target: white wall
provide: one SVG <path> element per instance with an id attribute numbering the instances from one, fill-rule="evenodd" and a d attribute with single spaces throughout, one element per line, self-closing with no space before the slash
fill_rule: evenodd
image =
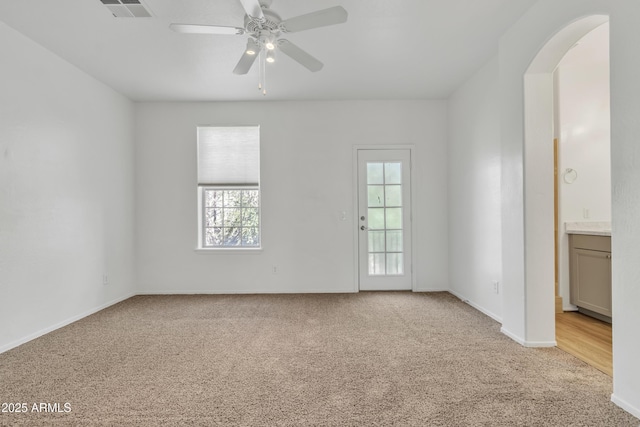
<path id="1" fill-rule="evenodd" d="M 354 219 L 353 145 L 413 144 L 415 160 L 414 241 L 415 272 L 419 290 L 439 290 L 448 288 L 447 266 L 446 161 L 446 103 L 442 101 L 347 101 L 325 102 L 265 102 L 232 103 L 142 103 L 136 105 L 136 176 L 137 180 L 136 223 L 138 292 L 143 293 L 202 292 L 206 293 L 279 292 L 351 292 L 355 290 L 354 249 Z M 196 252 L 196 125 L 256 124 L 261 126 L 262 250 L 259 254 L 217 254 Z M 347 211 L 347 221 L 340 221 L 340 211 Z M 278 268 L 277 274 L 272 274 L 272 265 Z"/>
<path id="2" fill-rule="evenodd" d="M 447 155 L 448 169 L 449 251 L 449 275 L 451 292 L 497 320 L 502 317 L 502 299 L 500 293 L 495 293 L 493 281 L 501 282 L 501 218 L 500 175 L 501 163 L 498 64 L 498 56 L 494 57 L 450 97 L 448 110 L 449 118 L 448 149 Z"/>
<path id="3" fill-rule="evenodd" d="M 132 103 L 6 26 L 0 23 L 0 146 L 0 352 L 130 295 L 133 291 L 133 108 Z M 103 273 L 108 274 L 109 285 L 103 286 Z"/>
<path id="4" fill-rule="evenodd" d="M 637 336 L 640 323 L 640 246 L 640 184 L 640 157 L 638 153 L 638 136 L 640 132 L 640 99 L 637 95 L 640 91 L 640 58 L 637 53 L 637 47 L 640 42 L 640 3 L 632 0 L 613 2 L 611 16 L 611 98 L 612 224 L 613 234 L 612 239 L 613 309 L 614 401 L 640 418 L 640 341 Z"/>
<path id="5" fill-rule="evenodd" d="M 559 262 L 559 279 L 560 291 L 565 309 L 576 309 L 569 303 L 569 255 L 568 236 L 564 231 L 564 223 L 590 221 L 611 222 L 611 167 L 609 63 L 609 23 L 597 28 L 581 39 L 578 45 L 570 50 L 562 60 L 555 74 L 556 79 L 557 125 L 556 134 L 559 139 L 558 169 L 559 173 Z M 563 179 L 567 167 L 577 171 L 577 179 L 571 184 Z"/>
<path id="6" fill-rule="evenodd" d="M 530 221 L 535 212 L 524 211 L 524 115 L 523 77 L 535 55 L 554 34 L 574 21 L 588 15 L 611 14 L 611 96 L 612 198 L 613 306 L 614 402 L 640 417 L 640 342 L 637 338 L 637 327 L 640 323 L 640 287 L 636 284 L 640 283 L 640 230 L 637 213 L 640 209 L 640 162 L 637 152 L 637 137 L 640 133 L 640 101 L 636 95 L 640 90 L 640 61 L 636 47 L 640 39 L 640 3 L 634 0 L 607 1 L 603 0 L 539 0 L 502 38 L 500 44 L 500 81 L 501 99 L 503 264 L 504 299 L 503 329 L 516 339 L 526 343 L 529 331 L 535 328 L 537 320 L 534 306 L 528 306 L 526 272 L 536 269 L 525 263 L 525 254 L 541 250 L 528 244 L 525 238 L 525 220 Z"/>

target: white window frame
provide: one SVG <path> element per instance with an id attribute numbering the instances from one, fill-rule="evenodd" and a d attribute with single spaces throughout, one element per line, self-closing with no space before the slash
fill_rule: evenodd
<path id="1" fill-rule="evenodd" d="M 199 217 L 199 248 L 205 250 L 260 250 L 262 241 L 261 236 L 261 225 L 262 227 L 261 214 L 262 210 L 261 203 L 261 196 L 260 187 L 255 185 L 247 186 L 234 185 L 232 186 L 227 185 L 223 186 L 211 186 L 203 185 L 199 187 L 199 204 L 200 208 Z M 258 205 L 255 207 L 258 211 L 258 227 L 245 227 L 241 224 L 239 227 L 241 232 L 243 228 L 258 228 L 258 245 L 242 245 L 242 242 L 238 245 L 206 245 L 206 234 L 208 229 L 213 227 L 208 227 L 206 223 L 206 211 L 209 207 L 206 204 L 205 192 L 208 190 L 219 191 L 232 191 L 255 190 L 258 194 Z M 237 209 L 252 208 L 247 206 L 231 207 Z M 229 208 L 223 206 L 218 208 L 222 210 Z M 223 228 L 225 228 L 223 222 Z"/>

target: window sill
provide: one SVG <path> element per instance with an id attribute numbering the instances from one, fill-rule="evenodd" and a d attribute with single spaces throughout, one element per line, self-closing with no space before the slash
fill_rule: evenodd
<path id="1" fill-rule="evenodd" d="M 200 254 L 221 254 L 228 255 L 226 254 L 243 255 L 252 255 L 261 253 L 264 249 L 260 247 L 261 248 L 195 248 L 194 251 Z"/>

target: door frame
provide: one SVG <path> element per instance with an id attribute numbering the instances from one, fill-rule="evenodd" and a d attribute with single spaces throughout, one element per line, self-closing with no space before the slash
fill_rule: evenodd
<path id="1" fill-rule="evenodd" d="M 410 173 L 411 187 L 410 191 L 411 205 L 409 213 L 411 220 L 411 255 L 410 259 L 411 271 L 411 292 L 417 292 L 417 271 L 414 266 L 415 262 L 416 230 L 416 224 L 413 220 L 414 216 L 414 207 L 416 198 L 415 171 L 415 145 L 411 144 L 382 144 L 378 145 L 368 144 L 355 144 L 352 150 L 352 176 L 353 210 L 352 221 L 353 229 L 353 260 L 354 282 L 353 292 L 357 293 L 360 292 L 359 286 L 360 280 L 359 261 L 359 223 L 358 212 L 359 208 L 358 201 L 358 151 L 363 150 L 408 150 L 410 154 Z"/>

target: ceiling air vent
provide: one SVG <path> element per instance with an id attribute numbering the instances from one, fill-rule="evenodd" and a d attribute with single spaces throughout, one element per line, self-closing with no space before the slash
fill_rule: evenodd
<path id="1" fill-rule="evenodd" d="M 151 17 L 151 15 L 145 7 L 141 4 L 139 0 L 100 0 L 115 17 Z"/>

